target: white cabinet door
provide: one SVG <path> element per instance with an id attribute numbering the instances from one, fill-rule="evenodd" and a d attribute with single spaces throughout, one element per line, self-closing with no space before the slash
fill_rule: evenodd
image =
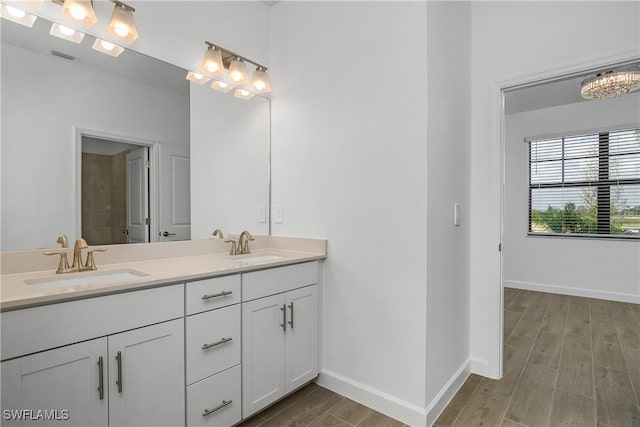
<path id="1" fill-rule="evenodd" d="M 108 422 L 107 385 L 106 381 L 107 369 L 105 357 L 107 353 L 107 338 L 101 338 L 7 361 L 2 363 L 2 394 L 3 426 L 17 425 L 21 426 L 42 425 L 53 426 L 57 425 L 72 426 L 107 426 Z M 22 420 L 7 420 L 5 411 L 11 411 L 8 418 L 17 418 L 22 416 Z M 100 390 L 101 378 L 103 386 Z"/>
<path id="2" fill-rule="evenodd" d="M 243 419 L 268 405 L 284 395 L 284 321 L 285 311 L 284 296 L 280 294 L 255 300 L 242 304 L 242 333 L 243 403 Z"/>
<path id="3" fill-rule="evenodd" d="M 180 319 L 109 336 L 109 417 L 111 426 L 176 426 L 185 424 L 184 343 L 184 319 Z"/>
<path id="4" fill-rule="evenodd" d="M 317 376 L 318 372 L 318 306 L 317 285 L 313 285 L 285 293 L 287 313 L 287 329 L 285 335 L 285 393 L 288 393 L 303 385 Z"/>

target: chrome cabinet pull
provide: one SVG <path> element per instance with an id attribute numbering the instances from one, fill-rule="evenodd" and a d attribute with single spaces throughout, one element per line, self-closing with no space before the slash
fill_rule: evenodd
<path id="1" fill-rule="evenodd" d="M 294 305 L 293 300 L 289 306 L 290 310 L 290 321 L 288 322 L 292 330 L 294 327 Z"/>
<path id="2" fill-rule="evenodd" d="M 230 338 L 223 338 L 220 340 L 216 342 L 209 344 L 203 344 L 201 348 L 203 349 L 201 350 L 206 350 L 213 347 L 232 341 L 232 337 L 228 337 Z"/>
<path id="3" fill-rule="evenodd" d="M 284 303 L 280 309 L 283 313 L 283 323 L 279 325 L 284 329 L 282 330 L 286 332 L 286 326 L 287 322 L 286 317 L 286 304 L 285 305 Z"/>
<path id="4" fill-rule="evenodd" d="M 234 292 L 230 291 L 222 291 L 222 292 L 215 294 L 206 295 L 206 294 L 202 296 L 202 299 L 205 300 L 212 298 L 220 297 L 228 295 L 230 295 Z"/>
<path id="5" fill-rule="evenodd" d="M 103 400 L 104 398 L 104 363 L 103 358 L 104 357 L 100 356 L 97 363 L 99 372 L 99 384 L 97 389 L 99 394 L 99 400 Z"/>
<path id="6" fill-rule="evenodd" d="M 116 383 L 118 387 L 118 393 L 122 393 L 123 389 L 122 372 L 122 355 L 120 351 L 118 351 L 116 356 L 115 358 L 117 362 L 117 378 Z"/>
<path id="7" fill-rule="evenodd" d="M 206 417 L 211 414 L 231 404 L 233 400 L 229 400 L 227 401 L 223 400 L 222 403 L 214 408 L 210 409 L 205 409 L 202 414 L 203 417 Z"/>

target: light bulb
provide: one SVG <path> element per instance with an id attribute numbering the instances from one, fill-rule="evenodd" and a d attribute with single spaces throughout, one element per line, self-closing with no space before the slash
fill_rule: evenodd
<path id="1" fill-rule="evenodd" d="M 59 25 L 59 29 L 61 33 L 67 36 L 71 36 L 72 35 L 75 33 L 75 30 L 71 28 L 65 26 Z"/>
<path id="2" fill-rule="evenodd" d="M 129 30 L 125 25 L 121 24 L 117 24 L 114 28 L 115 33 L 119 36 L 125 38 L 123 37 L 127 37 L 129 33 Z"/>
<path id="3" fill-rule="evenodd" d="M 75 19 L 80 21 L 81 20 L 85 19 L 86 15 L 84 10 L 80 7 L 76 5 L 75 5 L 70 8 L 69 12 L 71 16 Z"/>
<path id="4" fill-rule="evenodd" d="M 218 82 L 218 86 L 220 86 L 222 88 L 227 88 L 228 86 L 228 84 L 224 82 Z"/>
<path id="5" fill-rule="evenodd" d="M 22 18 L 26 16 L 26 12 L 23 11 L 14 7 L 7 5 L 5 5 L 7 12 L 13 16 L 17 18 Z"/>
<path id="6" fill-rule="evenodd" d="M 241 73 L 240 72 L 236 72 L 231 75 L 232 80 L 233 80 L 237 82 L 241 81 L 243 77 Z"/>
<path id="7" fill-rule="evenodd" d="M 200 80 L 204 78 L 204 76 L 202 74 L 196 73 L 194 71 L 193 76 L 198 80 Z"/>
<path id="8" fill-rule="evenodd" d="M 259 80 L 255 82 L 255 88 L 260 91 L 262 91 L 266 86 L 264 82 L 265 81 Z"/>
<path id="9" fill-rule="evenodd" d="M 217 64 L 215 63 L 209 63 L 207 67 L 208 70 L 213 73 L 219 70 L 219 68 Z"/>
<path id="10" fill-rule="evenodd" d="M 243 96 L 248 96 L 250 92 L 245 90 L 242 90 L 240 91 Z"/>
<path id="11" fill-rule="evenodd" d="M 103 48 L 108 51 L 112 51 L 115 47 L 115 45 L 107 41 L 103 40 L 100 41 L 102 42 L 100 42 Z"/>

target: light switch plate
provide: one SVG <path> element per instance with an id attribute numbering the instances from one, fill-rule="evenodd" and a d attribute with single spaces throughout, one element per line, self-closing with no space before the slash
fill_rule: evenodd
<path id="1" fill-rule="evenodd" d="M 283 205 L 279 204 L 275 204 L 273 207 L 273 219 L 275 223 L 283 223 Z"/>
<path id="2" fill-rule="evenodd" d="M 258 223 L 265 223 L 266 221 L 266 214 L 267 208 L 266 210 L 266 205 L 262 204 L 257 206 L 257 219 Z"/>

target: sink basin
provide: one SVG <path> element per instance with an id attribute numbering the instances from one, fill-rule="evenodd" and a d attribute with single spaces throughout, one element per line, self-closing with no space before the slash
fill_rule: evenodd
<path id="1" fill-rule="evenodd" d="M 234 258 L 234 260 L 240 262 L 248 264 L 254 264 L 262 262 L 276 260 L 284 258 L 283 256 L 271 255 L 254 255 L 256 256 L 251 256 L 238 258 Z"/>
<path id="2" fill-rule="evenodd" d="M 145 276 L 146 274 L 133 270 L 119 270 L 100 273 L 89 274 L 87 273 L 71 273 L 52 278 L 27 280 L 26 283 L 33 289 L 37 289 L 41 290 L 75 286 L 98 285 L 130 281 Z"/>

